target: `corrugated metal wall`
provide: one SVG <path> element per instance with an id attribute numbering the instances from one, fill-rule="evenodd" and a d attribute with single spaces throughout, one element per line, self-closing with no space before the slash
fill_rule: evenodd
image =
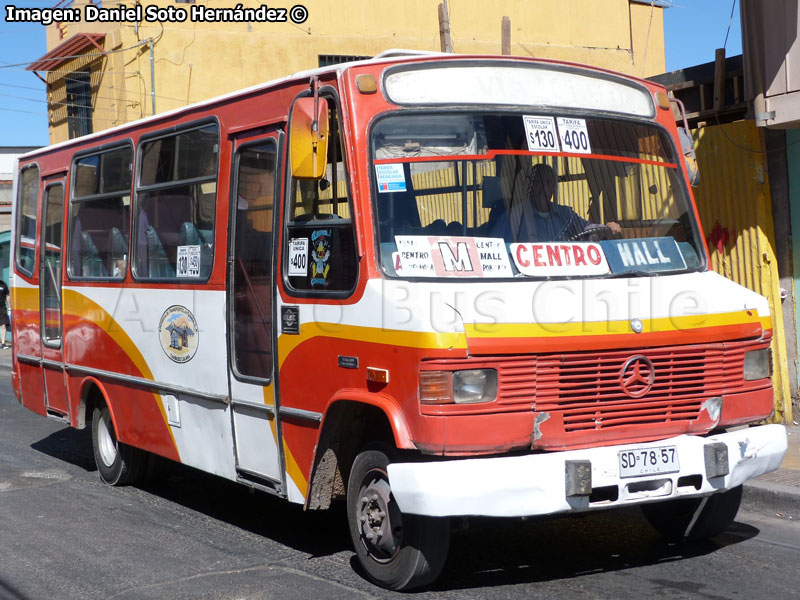
<path id="1" fill-rule="evenodd" d="M 767 297 L 772 315 L 775 406 L 775 421 L 789 423 L 793 420 L 787 360 L 772 216 L 770 191 L 761 133 L 750 120 L 720 125 L 701 127 L 694 131 L 701 185 L 693 190 L 715 271 Z"/>

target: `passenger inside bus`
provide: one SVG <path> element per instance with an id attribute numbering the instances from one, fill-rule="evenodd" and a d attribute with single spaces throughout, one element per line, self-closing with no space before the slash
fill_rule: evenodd
<path id="1" fill-rule="evenodd" d="M 531 241 L 542 242 L 561 241 L 577 238 L 590 237 L 593 232 L 602 227 L 594 225 L 577 214 L 571 207 L 557 203 L 554 198 L 558 189 L 558 178 L 551 166 L 545 163 L 539 163 L 532 166 L 524 177 L 522 188 L 524 194 L 514 194 L 510 202 L 510 210 L 506 210 L 506 204 L 500 192 L 497 178 L 485 178 L 483 193 L 491 198 L 490 213 L 485 229 L 487 236 L 503 238 L 507 241 Z M 610 220 L 605 226 L 614 234 L 622 233 L 620 225 Z"/>

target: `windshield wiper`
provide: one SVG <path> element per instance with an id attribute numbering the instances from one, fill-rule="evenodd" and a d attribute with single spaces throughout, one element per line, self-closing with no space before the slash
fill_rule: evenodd
<path id="1" fill-rule="evenodd" d="M 660 272 L 649 272 L 638 270 L 632 270 L 619 273 L 612 273 L 603 277 L 609 279 L 627 277 L 643 277 L 656 276 L 660 275 Z"/>

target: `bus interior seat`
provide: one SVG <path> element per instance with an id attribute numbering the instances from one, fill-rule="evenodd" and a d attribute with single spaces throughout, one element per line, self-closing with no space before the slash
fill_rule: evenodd
<path id="1" fill-rule="evenodd" d="M 147 245 L 148 269 L 148 276 L 157 278 L 174 277 L 175 271 L 168 258 L 156 231 L 152 226 L 148 226 L 146 231 Z"/>
<path id="2" fill-rule="evenodd" d="M 506 215 L 507 211 L 501 188 L 501 178 L 498 176 L 484 176 L 482 186 L 482 207 L 490 209 L 489 212 L 488 220 L 479 227 L 479 232 L 484 235 L 490 234 L 500 226 Z"/>
<path id="3" fill-rule="evenodd" d="M 111 263 L 110 267 L 113 273 L 114 268 L 117 267 L 127 269 L 127 263 L 128 243 L 118 227 L 112 227 L 110 231 L 109 238 L 110 261 Z M 120 260 L 125 265 L 124 267 L 120 264 Z M 120 276 L 116 272 L 114 276 Z"/>
<path id="4" fill-rule="evenodd" d="M 81 237 L 81 268 L 82 276 L 87 277 L 107 277 L 108 273 L 104 264 L 100 256 L 97 248 L 90 234 L 83 230 L 80 235 Z"/>
<path id="5" fill-rule="evenodd" d="M 380 210 L 379 234 L 382 242 L 394 242 L 394 235 L 409 235 L 420 234 L 421 222 L 416 200 L 412 190 L 403 192 L 394 192 L 380 195 L 380 201 L 383 206 L 390 206 L 392 210 Z"/>
<path id="6" fill-rule="evenodd" d="M 194 224 L 187 221 L 182 224 L 180 228 L 180 245 L 200 246 L 201 250 L 200 257 L 200 277 L 204 278 L 208 276 L 211 270 L 211 248 L 209 243 L 205 241 L 204 237 Z"/>

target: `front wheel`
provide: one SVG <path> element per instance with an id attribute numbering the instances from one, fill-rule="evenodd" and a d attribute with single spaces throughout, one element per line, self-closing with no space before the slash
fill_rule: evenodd
<path id="1" fill-rule="evenodd" d="M 707 539 L 725 531 L 734 520 L 738 512 L 742 496 L 742 485 L 730 490 L 702 498 L 681 499 L 642 505 L 642 512 L 651 525 L 668 541 L 697 541 Z"/>
<path id="2" fill-rule="evenodd" d="M 443 568 L 449 547 L 450 529 L 449 519 L 402 514 L 392 494 L 387 473 L 390 451 L 382 447 L 377 449 L 368 449 L 358 454 L 352 466 L 347 489 L 347 507 L 349 527 L 356 554 L 369 579 L 382 587 L 397 590 L 406 590 L 422 586 L 434 581 Z"/>
<path id="3" fill-rule="evenodd" d="M 132 484 L 141 479 L 147 465 L 147 454 L 141 450 L 118 442 L 114 427 L 108 407 L 104 404 L 94 408 L 92 415 L 92 438 L 94 457 L 102 481 L 110 485 L 119 486 Z"/>

